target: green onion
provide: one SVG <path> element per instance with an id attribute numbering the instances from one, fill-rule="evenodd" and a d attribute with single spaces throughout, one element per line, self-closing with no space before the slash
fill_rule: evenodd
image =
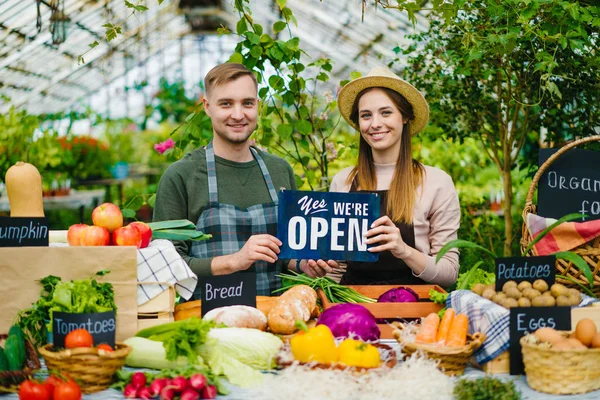
<path id="1" fill-rule="evenodd" d="M 375 303 L 376 300 L 366 296 L 349 287 L 337 283 L 329 277 L 311 278 L 304 274 L 300 274 L 293 271 L 288 271 L 290 274 L 281 274 L 276 276 L 280 278 L 292 282 L 289 286 L 273 291 L 273 293 L 283 292 L 293 286 L 302 285 L 306 285 L 316 290 L 320 289 L 323 291 L 328 301 L 332 303 Z"/>

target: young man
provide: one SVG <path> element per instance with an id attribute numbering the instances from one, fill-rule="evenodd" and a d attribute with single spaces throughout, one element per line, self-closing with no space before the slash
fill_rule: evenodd
<path id="1" fill-rule="evenodd" d="M 197 229 L 212 236 L 210 240 L 193 242 L 173 241 L 177 249 L 201 282 L 203 276 L 228 274 L 240 271 L 256 271 L 258 295 L 270 295 L 273 290 L 281 287 L 281 280 L 275 276 L 289 267 L 296 268 L 296 260 L 278 260 L 279 247 L 283 244 L 276 238 L 277 226 L 277 191 L 282 188 L 296 190 L 296 184 L 292 168 L 285 160 L 261 151 L 250 146 L 249 138 L 256 128 L 258 112 L 257 83 L 254 73 L 241 64 L 227 63 L 214 68 L 205 76 L 205 95 L 203 102 L 207 115 L 211 118 L 213 129 L 213 141 L 206 146 L 190 152 L 166 170 L 159 183 L 154 212 L 154 221 L 186 219 L 196 223 Z M 301 270 L 312 276 L 322 276 L 332 268 L 322 260 L 314 261 L 300 263 Z M 195 297 L 200 297 L 197 289 Z"/>

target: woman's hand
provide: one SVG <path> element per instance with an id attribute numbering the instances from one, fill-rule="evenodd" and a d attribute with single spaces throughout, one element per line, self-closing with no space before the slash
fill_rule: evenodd
<path id="1" fill-rule="evenodd" d="M 339 265 L 337 261 L 333 260 L 327 260 L 327 261 L 319 259 L 320 260 L 301 260 L 300 265 L 300 269 L 308 276 L 312 278 L 322 277 L 329 273 L 333 272 L 333 270 L 339 269 Z"/>
<path id="2" fill-rule="evenodd" d="M 394 224 L 388 216 L 384 216 L 374 221 L 370 229 L 366 233 L 367 240 L 366 241 L 367 245 L 376 243 L 380 245 L 367 249 L 371 252 L 376 252 L 389 251 L 397 258 L 402 259 L 409 255 L 410 251 L 410 247 L 403 241 L 399 228 Z"/>

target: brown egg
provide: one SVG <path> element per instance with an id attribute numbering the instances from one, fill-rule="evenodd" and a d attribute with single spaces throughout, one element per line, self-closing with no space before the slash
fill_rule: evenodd
<path id="1" fill-rule="evenodd" d="M 597 332 L 597 328 L 595 324 L 592 320 L 588 318 L 584 318 L 578 322 L 576 328 L 575 333 L 576 331 L 576 337 L 581 343 L 587 347 L 591 345 L 593 339 Z"/>
<path id="2" fill-rule="evenodd" d="M 557 342 L 552 345 L 552 349 L 559 350 L 570 350 L 572 349 L 572 345 L 571 344 L 568 340 L 564 339 L 561 340 Z"/>
<path id="3" fill-rule="evenodd" d="M 587 346 L 586 346 L 579 341 L 579 340 L 571 338 L 568 338 L 564 340 L 567 342 L 568 342 L 572 349 L 587 349 Z"/>
<path id="4" fill-rule="evenodd" d="M 541 328 L 534 332 L 534 335 L 542 342 L 547 342 L 553 345 L 564 340 L 563 336 L 557 331 L 551 328 L 545 327 Z"/>
<path id="5" fill-rule="evenodd" d="M 600 333 L 598 333 L 593 337 L 592 341 L 591 346 L 593 348 L 600 348 Z"/>

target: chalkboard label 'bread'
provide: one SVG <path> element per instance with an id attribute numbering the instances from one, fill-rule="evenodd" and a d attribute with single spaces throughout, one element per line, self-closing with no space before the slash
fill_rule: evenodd
<path id="1" fill-rule="evenodd" d="M 553 162 L 542 176 L 538 185 L 538 209 L 537 214 L 544 217 L 558 219 L 570 213 L 580 213 L 588 216 L 582 220 L 592 220 L 600 218 L 600 166 L 600 152 L 578 149 L 572 149 L 561 155 Z M 540 167 L 553 153 L 558 149 L 540 149 L 539 158 Z"/>

